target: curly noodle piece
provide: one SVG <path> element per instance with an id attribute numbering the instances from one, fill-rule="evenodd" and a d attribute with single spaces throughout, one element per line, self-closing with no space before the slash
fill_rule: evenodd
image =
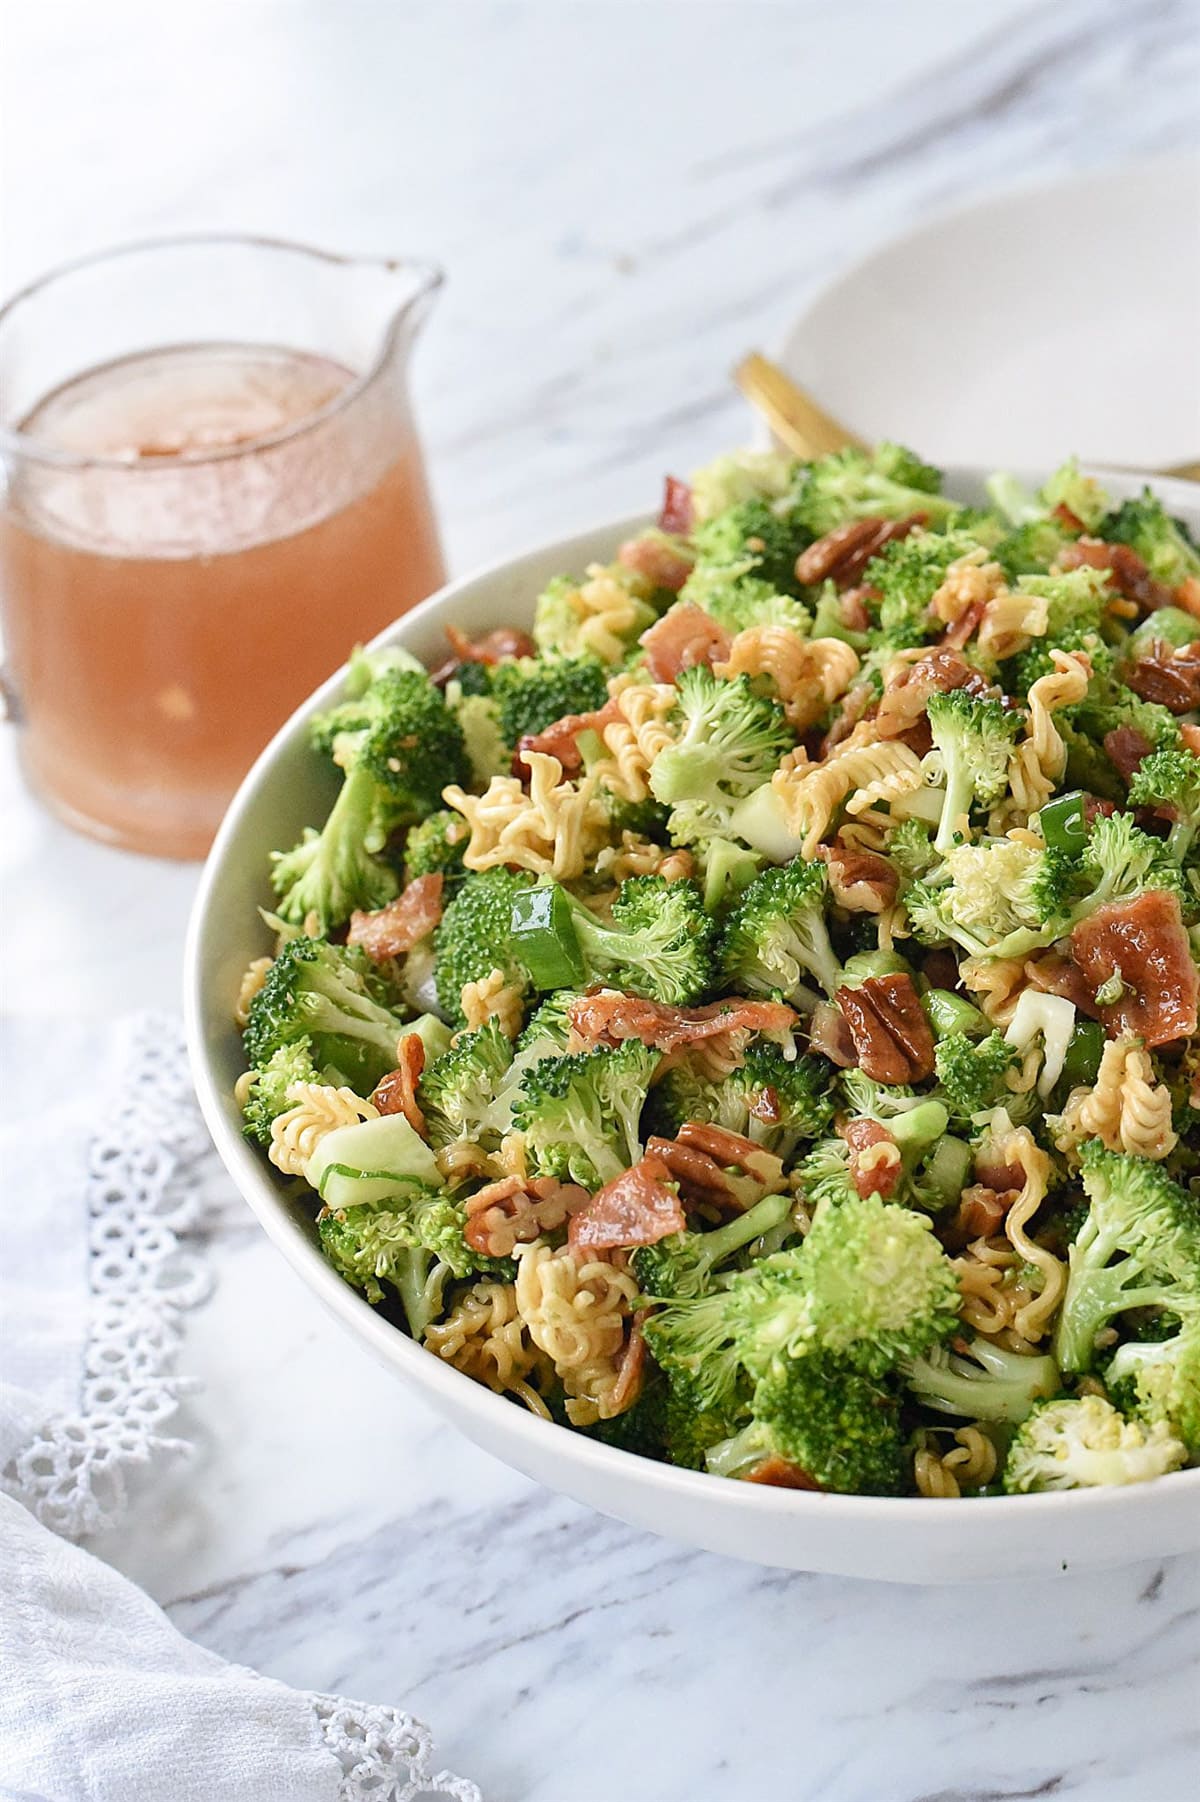
<path id="1" fill-rule="evenodd" d="M 566 1246 L 555 1252 L 542 1242 L 518 1249 L 517 1305 L 534 1343 L 549 1355 L 567 1394 L 566 1412 L 573 1425 L 582 1426 L 613 1417 L 626 1330 L 638 1292 L 637 1281 L 614 1261 L 584 1254 L 581 1262 Z"/>
<path id="2" fill-rule="evenodd" d="M 866 740 L 859 727 L 826 761 L 815 765 L 788 764 L 787 759 L 772 778 L 772 785 L 782 801 L 789 830 L 803 838 L 802 856 L 812 859 L 843 801 L 852 815 L 865 811 L 880 801 L 891 801 L 922 786 L 921 761 L 909 747 L 898 741 Z"/>
<path id="3" fill-rule="evenodd" d="M 1003 1027 L 1010 1023 L 1021 994 L 1028 985 L 1023 959 L 993 959 L 972 956 L 962 960 L 959 965 L 959 974 L 963 983 L 972 993 L 972 998 L 993 1025 Z"/>
<path id="4" fill-rule="evenodd" d="M 777 624 L 746 628 L 734 637 L 727 660 L 713 666 L 716 676 L 731 678 L 740 674 L 769 677 L 773 683 L 789 722 L 798 732 L 819 722 L 833 702 L 845 694 L 860 670 L 859 657 L 847 643 L 834 638 L 804 639 L 789 627 Z"/>
<path id="5" fill-rule="evenodd" d="M 984 607 L 1006 588 L 999 563 L 986 561 L 987 552 L 981 545 L 949 565 L 940 586 L 931 599 L 930 608 L 935 617 L 950 625 L 956 624 L 972 607 Z"/>
<path id="6" fill-rule="evenodd" d="M 472 833 L 463 859 L 468 869 L 480 870 L 501 864 L 563 879 L 581 876 L 590 858 L 606 838 L 606 811 L 596 795 L 597 779 L 593 772 L 576 783 L 563 780 L 562 764 L 550 754 L 528 751 L 523 756 L 530 773 L 528 795 L 514 776 L 493 777 L 483 796 L 471 796 L 455 785 L 443 790 L 443 799 L 465 817 Z"/>
<path id="7" fill-rule="evenodd" d="M 592 768 L 595 779 L 620 799 L 633 803 L 645 802 L 650 792 L 648 778 L 650 769 L 658 755 L 675 741 L 674 731 L 664 722 L 677 706 L 678 694 L 674 684 L 631 684 L 611 695 L 621 716 L 604 724 L 600 732 L 609 755 Z"/>
<path id="8" fill-rule="evenodd" d="M 427 1327 L 423 1342 L 426 1348 L 465 1374 L 496 1391 L 516 1394 L 531 1411 L 547 1419 L 551 1416 L 540 1392 L 553 1380 L 553 1366 L 547 1354 L 532 1341 L 518 1309 L 514 1284 L 479 1280 L 458 1301 L 445 1319 Z"/>
<path id="9" fill-rule="evenodd" d="M 928 1499 L 950 1499 L 959 1497 L 965 1489 L 977 1489 L 990 1482 L 995 1475 L 998 1462 L 995 1445 L 979 1423 L 973 1423 L 954 1431 L 955 1448 L 943 1454 L 938 1450 L 935 1436 L 930 1432 L 924 1433 L 914 1458 L 914 1477 L 918 1493 Z"/>
<path id="10" fill-rule="evenodd" d="M 269 1161 L 285 1175 L 303 1176 L 308 1162 L 320 1141 L 333 1130 L 377 1117 L 378 1109 L 349 1088 L 298 1081 L 289 1085 L 285 1097 L 295 1104 L 272 1121 Z"/>
<path id="11" fill-rule="evenodd" d="M 1045 598 L 1002 589 L 986 605 L 977 636 L 977 648 L 982 657 L 1001 662 L 1025 649 L 1033 638 L 1046 635 L 1048 604 Z"/>
<path id="12" fill-rule="evenodd" d="M 241 979 L 234 1009 L 234 1020 L 239 1027 L 244 1027 L 248 1021 L 251 1004 L 264 985 L 274 958 L 264 956 L 253 960 L 247 967 Z"/>
<path id="13" fill-rule="evenodd" d="M 961 1318 L 980 1335 L 1009 1350 L 1029 1351 L 1033 1343 L 1017 1328 L 1017 1318 L 1039 1294 L 1029 1283 L 1020 1258 L 1006 1238 L 1001 1235 L 974 1241 L 952 1263 L 957 1275 L 962 1299 Z"/>
<path id="14" fill-rule="evenodd" d="M 1023 1174 L 1022 1188 L 1005 1216 L 1005 1235 L 1024 1263 L 1039 1271 L 1041 1278 L 1041 1291 L 1016 1312 L 1013 1319 L 1014 1331 L 1031 1341 L 1043 1335 L 1059 1304 L 1065 1285 L 1065 1266 L 1054 1254 L 1031 1239 L 1025 1230 L 1047 1193 L 1053 1167 L 1049 1155 L 1038 1146 L 1027 1126 L 997 1135 L 993 1143 L 999 1162 L 1017 1166 Z"/>
<path id="15" fill-rule="evenodd" d="M 465 983 L 460 994 L 460 1004 L 468 1030 L 478 1030 L 491 1019 L 496 1019 L 505 1037 L 512 1041 L 520 1031 L 523 1019 L 523 992 L 520 986 L 509 981 L 498 967 L 484 977 Z"/>
<path id="16" fill-rule="evenodd" d="M 687 849 L 665 847 L 625 829 L 619 846 L 606 846 L 597 855 L 595 866 L 597 874 L 612 877 L 618 884 L 634 876 L 661 875 L 665 881 L 672 882 L 694 875 L 695 863 L 692 854 Z"/>
<path id="17" fill-rule="evenodd" d="M 1155 1079 L 1152 1061 L 1139 1039 L 1127 1035 L 1106 1042 L 1094 1085 L 1073 1090 L 1062 1113 L 1055 1137 L 1056 1148 L 1065 1153 L 1089 1138 L 1099 1138 L 1109 1150 L 1156 1160 L 1167 1157 L 1178 1141 L 1172 1125 L 1172 1104 L 1169 1090 Z"/>
<path id="18" fill-rule="evenodd" d="M 1061 780 L 1066 766 L 1066 749 L 1052 717 L 1056 711 L 1084 700 L 1090 680 L 1090 663 L 1086 656 L 1054 650 L 1051 654 L 1055 668 L 1032 683 L 1028 696 L 1030 713 L 1026 736 L 1010 757 L 1008 773 L 1012 802 L 1027 818 L 1047 803 Z M 998 823 L 988 820 L 991 828 Z"/>
<path id="19" fill-rule="evenodd" d="M 581 621 L 579 640 L 581 646 L 605 663 L 614 663 L 623 657 L 628 641 L 644 611 L 629 588 L 601 565 L 593 564 L 586 570 L 587 579 L 570 594 L 570 604 Z"/>

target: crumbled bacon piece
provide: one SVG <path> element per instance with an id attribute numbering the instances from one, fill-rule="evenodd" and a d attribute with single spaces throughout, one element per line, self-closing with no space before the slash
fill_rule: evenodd
<path id="1" fill-rule="evenodd" d="M 446 628 L 446 636 L 455 655 L 461 663 L 472 662 L 494 665 L 504 660 L 536 655 L 536 646 L 531 636 L 523 630 L 512 626 L 503 626 L 490 630 L 477 640 L 470 639 L 458 626 L 451 625 Z"/>
<path id="2" fill-rule="evenodd" d="M 837 904 L 851 911 L 880 914 L 893 905 L 897 897 L 899 877 L 895 867 L 880 854 L 844 844 L 839 836 L 832 846 L 821 847 L 827 865 L 831 896 Z"/>
<path id="3" fill-rule="evenodd" d="M 419 1034 L 411 1032 L 400 1037 L 397 1047 L 397 1068 L 383 1078 L 371 1096 L 371 1101 L 380 1114 L 402 1113 L 415 1132 L 424 1137 L 427 1125 L 417 1099 L 417 1086 L 425 1065 L 425 1046 Z"/>
<path id="4" fill-rule="evenodd" d="M 1000 1231 L 1009 1210 L 1019 1195 L 1024 1176 L 1019 1174 L 1018 1185 L 1000 1190 L 981 1182 L 964 1189 L 954 1216 L 943 1230 L 942 1235 L 949 1250 L 960 1250 L 977 1239 L 990 1237 Z"/>
<path id="5" fill-rule="evenodd" d="M 573 1037 L 583 1049 L 602 1044 L 615 1045 L 634 1038 L 665 1052 L 710 1038 L 740 1027 L 755 1032 L 783 1032 L 795 1022 L 795 1011 L 784 1004 L 731 998 L 692 1008 L 678 1008 L 614 990 L 602 990 L 594 994 L 579 997 L 568 1006 Z"/>
<path id="6" fill-rule="evenodd" d="M 902 1165 L 894 1135 L 879 1122 L 865 1118 L 854 1118 L 841 1121 L 837 1127 L 838 1134 L 850 1148 L 850 1176 L 858 1194 L 864 1198 L 876 1192 L 885 1200 L 893 1193 L 901 1174 Z M 872 1153 L 872 1148 L 882 1145 L 891 1147 L 896 1155 Z"/>
<path id="7" fill-rule="evenodd" d="M 643 576 L 656 587 L 679 592 L 692 570 L 693 558 L 661 539 L 650 536 L 642 536 L 624 542 L 618 549 L 617 560 L 624 566 Z"/>
<path id="8" fill-rule="evenodd" d="M 1081 539 L 1061 549 L 1057 558 L 1057 566 L 1065 571 L 1084 566 L 1109 570 L 1112 584 L 1124 599 L 1133 602 L 1146 613 L 1174 603 L 1173 592 L 1152 578 L 1142 557 L 1129 546 L 1092 539 Z"/>
<path id="9" fill-rule="evenodd" d="M 934 1052 L 932 1033 L 909 974 L 901 972 L 866 979 L 858 988 L 844 987 L 837 991 L 836 1001 L 849 1026 L 861 1068 L 868 1077 L 885 1084 L 913 1083 L 933 1074 Z"/>
<path id="10" fill-rule="evenodd" d="M 686 1218 L 678 1194 L 671 1185 L 671 1171 L 657 1155 L 648 1155 L 600 1189 L 584 1208 L 572 1215 L 567 1237 L 571 1247 L 596 1251 L 632 1248 L 653 1243 L 685 1228 Z"/>
<path id="11" fill-rule="evenodd" d="M 558 1228 L 591 1203 L 587 1189 L 551 1178 L 527 1179 L 513 1175 L 487 1185 L 467 1199 L 464 1238 L 471 1247 L 487 1257 L 508 1257 L 518 1244 L 528 1243 Z"/>
<path id="12" fill-rule="evenodd" d="M 633 1315 L 624 1347 L 618 1357 L 617 1380 L 609 1399 L 610 1416 L 615 1416 L 627 1410 L 637 1400 L 643 1386 L 646 1356 L 646 1346 L 643 1326 L 647 1310 L 640 1310 Z"/>
<path id="13" fill-rule="evenodd" d="M 689 484 L 668 474 L 664 481 L 664 495 L 657 523 L 663 532 L 681 536 L 689 536 L 693 525 L 693 508 L 692 491 Z"/>
<path id="14" fill-rule="evenodd" d="M 1154 640 L 1123 673 L 1123 679 L 1142 699 L 1163 705 L 1176 715 L 1191 711 L 1200 705 L 1200 641 L 1180 648 L 1159 640 Z"/>
<path id="15" fill-rule="evenodd" d="M 981 625 L 986 613 L 988 602 L 983 599 L 970 604 L 954 623 L 947 628 L 940 642 L 940 646 L 953 650 L 961 650 Z"/>
<path id="16" fill-rule="evenodd" d="M 1064 503 L 1060 501 L 1052 510 L 1052 515 L 1068 530 L 1076 532 L 1083 532 L 1085 523 Z"/>
<path id="17" fill-rule="evenodd" d="M 1196 755 L 1200 755 L 1200 725 L 1184 724 L 1180 726 L 1180 735 L 1184 747 Z"/>
<path id="18" fill-rule="evenodd" d="M 1093 995 L 1117 972 L 1126 988 L 1117 1002 L 1100 1008 L 1100 1017 L 1110 1035 L 1134 1034 L 1152 1048 L 1196 1032 L 1200 983 L 1176 894 L 1161 890 L 1149 890 L 1132 900 L 1110 903 L 1074 927 L 1071 936 L 1071 952 Z"/>
<path id="19" fill-rule="evenodd" d="M 364 949 L 374 963 L 405 954 L 430 934 L 439 923 L 442 915 L 443 876 L 439 871 L 416 878 L 408 884 L 396 899 L 374 912 L 355 911 L 351 916 L 347 943 Z"/>
<path id="20" fill-rule="evenodd" d="M 880 599 L 880 591 L 870 585 L 859 585 L 842 591 L 838 598 L 838 610 L 841 623 L 847 630 L 859 632 L 868 631 L 871 621 L 866 602 Z"/>
<path id="21" fill-rule="evenodd" d="M 901 520 L 888 520 L 876 517 L 848 522 L 827 533 L 804 550 L 797 559 L 795 569 L 797 581 L 808 586 L 831 578 L 838 588 L 849 588 L 856 584 L 871 559 L 879 554 L 889 543 L 902 538 L 926 523 L 927 514 L 916 513 Z"/>
<path id="22" fill-rule="evenodd" d="M 890 738 L 901 735 L 924 716 L 927 699 L 933 693 L 946 693 L 960 689 L 977 696 L 991 695 L 994 691 L 983 675 L 965 660 L 957 649 L 943 642 L 913 662 L 899 665 L 889 681 L 875 716 L 879 737 Z"/>
<path id="23" fill-rule="evenodd" d="M 1174 591 L 1173 600 L 1175 606 L 1200 618 L 1200 576 L 1187 576 Z"/>
<path id="24" fill-rule="evenodd" d="M 1105 734 L 1103 740 L 1104 750 L 1122 777 L 1128 781 L 1153 750 L 1152 744 L 1138 729 L 1127 726 L 1118 726 Z"/>
<path id="25" fill-rule="evenodd" d="M 1082 972 L 1072 959 L 1056 951 L 1049 951 L 1027 961 L 1024 972 L 1034 988 L 1070 1001 L 1081 1012 L 1092 1018 L 1099 1017 L 1092 989 Z"/>
<path id="26" fill-rule="evenodd" d="M 525 734 L 519 741 L 514 760 L 514 773 L 522 777 L 528 774 L 528 767 L 525 763 L 525 754 L 532 751 L 552 755 L 559 761 L 564 775 L 574 775 L 582 766 L 582 757 L 577 741 L 580 734 L 588 730 L 602 733 L 604 728 L 620 717 L 618 700 L 614 697 L 598 710 L 583 714 L 565 715 L 538 734 Z"/>
<path id="27" fill-rule="evenodd" d="M 752 1468 L 743 1480 L 757 1484 L 792 1489 L 822 1492 L 824 1487 L 802 1467 L 774 1454 Z"/>
<path id="28" fill-rule="evenodd" d="M 676 605 L 643 634 L 639 642 L 647 653 L 647 667 L 655 682 L 672 683 L 686 669 L 702 664 L 711 666 L 728 658 L 731 642 L 729 634 L 698 606 L 689 602 Z"/>

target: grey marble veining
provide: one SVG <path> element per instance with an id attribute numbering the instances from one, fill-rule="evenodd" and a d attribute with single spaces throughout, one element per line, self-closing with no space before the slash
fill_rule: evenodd
<path id="1" fill-rule="evenodd" d="M 11 8 L 3 110 L 14 173 L 6 198 L 3 286 L 101 243 L 167 229 L 256 228 L 350 249 L 425 250 L 452 276 L 418 363 L 417 390 L 452 559 L 458 568 L 653 500 L 663 468 L 685 469 L 750 432 L 727 368 L 751 344 L 772 345 L 804 296 L 885 236 L 989 192 L 1196 142 L 1200 14 L 1192 0 L 1065 0 L 1051 8 L 1002 0 L 802 0 L 790 5 L 342 0 L 218 0 L 168 9 L 139 0 Z M 480 1778 L 494 1802 L 1009 1802 L 1050 1795 L 1092 1802 L 1179 1802 L 1195 1793 L 1200 1558 L 1018 1586 L 923 1591 L 769 1572 L 654 1541 L 538 1489 L 458 1439 L 327 1322 L 218 1178 L 210 1245 L 220 1289 L 190 1326 L 184 1361 L 205 1382 L 185 1421 L 198 1447 L 99 1548 L 161 1598 L 180 1627 L 214 1649 L 300 1684 L 410 1705 L 432 1721 L 447 1762 Z M 0 866 L 8 911 L 5 1004 L 28 1014 L 176 1004 L 183 925 L 196 871 L 131 859 L 70 837 L 23 796 L 6 742 L 0 760 Z"/>

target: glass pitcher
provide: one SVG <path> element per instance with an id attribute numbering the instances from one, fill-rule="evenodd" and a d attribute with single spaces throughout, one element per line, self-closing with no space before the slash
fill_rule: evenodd
<path id="1" fill-rule="evenodd" d="M 114 844 L 174 858 L 201 856 L 241 775 L 287 714 L 361 642 L 443 583 L 443 562 L 407 391 L 408 354 L 442 276 L 432 267 L 404 261 L 350 259 L 260 238 L 209 237 L 143 243 L 71 264 L 21 292 L 0 311 L 0 451 L 5 479 L 0 521 L 0 585 L 9 705 L 20 726 L 22 767 L 34 788 L 66 822 Z"/>

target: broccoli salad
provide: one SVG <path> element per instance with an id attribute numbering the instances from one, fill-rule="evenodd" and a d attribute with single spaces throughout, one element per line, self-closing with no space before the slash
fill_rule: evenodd
<path id="1" fill-rule="evenodd" d="M 271 855 L 273 953 L 249 967 L 237 1003 L 248 1067 L 237 1088 L 247 1132 L 310 1208 L 326 1258 L 397 1329 L 514 1404 L 631 1453 L 736 1480 L 811 1490 L 943 1498 L 1131 1484 L 1200 1463 L 1200 552 L 1151 491 L 1118 505 L 1070 461 L 1036 493 L 997 475 L 983 507 L 960 506 L 912 452 L 890 444 L 802 463 L 771 453 L 737 453 L 667 487 L 658 524 L 530 599 L 532 631 L 505 623 L 477 638 L 451 627 L 445 663 L 431 672 L 398 648 L 354 653 L 341 701 L 311 722 L 311 752 L 340 784 L 329 817 Z"/>

